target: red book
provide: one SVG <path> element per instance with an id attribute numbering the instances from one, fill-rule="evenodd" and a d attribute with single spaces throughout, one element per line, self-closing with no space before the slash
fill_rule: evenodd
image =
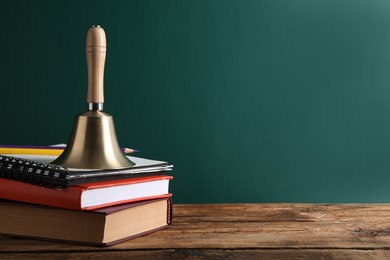
<path id="1" fill-rule="evenodd" d="M 148 176 L 115 180 L 81 184 L 64 188 L 60 190 L 53 189 L 4 178 L 0 178 L 0 198 L 17 201 L 44 205 L 77 210 L 92 210 L 109 206 L 131 202 L 147 200 L 157 198 L 163 198 L 171 196 L 168 191 L 169 187 L 169 181 L 174 177 L 166 175 L 156 175 L 154 176 Z"/>

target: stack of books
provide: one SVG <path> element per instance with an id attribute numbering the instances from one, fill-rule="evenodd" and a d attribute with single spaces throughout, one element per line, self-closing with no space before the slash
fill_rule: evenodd
<path id="1" fill-rule="evenodd" d="M 130 156 L 128 158 L 136 164 L 129 168 L 114 170 L 102 170 L 92 169 L 84 170 L 67 168 L 50 164 L 57 156 L 18 154 L 0 154 L 0 213 L 0 234 L 14 236 L 104 246 L 111 245 L 160 230 L 169 226 L 172 219 L 172 210 L 171 193 L 169 193 L 169 183 L 173 176 L 166 174 L 174 167 L 166 162 L 146 159 Z"/>

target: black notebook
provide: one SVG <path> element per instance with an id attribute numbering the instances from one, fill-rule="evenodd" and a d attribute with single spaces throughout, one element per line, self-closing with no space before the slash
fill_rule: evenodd
<path id="1" fill-rule="evenodd" d="M 55 156 L 33 155 L 15 155 L 11 156 L 5 155 L 0 155 L 0 177 L 12 179 L 49 187 L 58 188 L 70 186 L 83 183 L 111 180 L 132 177 L 137 177 L 160 173 L 172 170 L 173 165 L 171 165 L 166 162 L 153 160 L 130 156 L 127 157 L 136 164 L 131 167 L 119 169 L 111 169 L 107 170 L 103 169 L 90 169 L 86 170 L 82 169 L 73 169 L 51 164 L 48 164 L 56 158 Z"/>

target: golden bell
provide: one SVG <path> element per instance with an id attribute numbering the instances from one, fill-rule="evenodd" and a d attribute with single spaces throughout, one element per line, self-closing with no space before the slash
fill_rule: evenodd
<path id="1" fill-rule="evenodd" d="M 65 150 L 57 159 L 51 163 L 72 168 L 89 169 L 111 169 L 131 167 L 135 164 L 125 156 L 118 144 L 117 140 L 112 116 L 101 111 L 103 107 L 104 98 L 103 91 L 103 86 L 104 66 L 106 54 L 106 39 L 104 30 L 99 26 L 94 26 L 89 29 L 87 36 L 87 45 L 86 50 L 87 54 L 88 74 L 88 95 L 89 111 L 88 111 L 77 116 L 74 123 L 73 133 Z"/>

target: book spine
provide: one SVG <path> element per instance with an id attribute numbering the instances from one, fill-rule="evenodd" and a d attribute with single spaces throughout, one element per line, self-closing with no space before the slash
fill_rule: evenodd
<path id="1" fill-rule="evenodd" d="M 0 178 L 0 198 L 23 202 L 57 207 L 77 210 L 81 210 L 81 196 L 82 190 L 75 188 L 70 187 L 66 189 L 62 190 L 49 189 L 45 187 L 23 182 L 13 180 L 4 178 Z"/>
<path id="2" fill-rule="evenodd" d="M 167 219 L 167 224 L 170 225 L 172 224 L 172 217 L 173 215 L 172 212 L 173 214 L 172 210 L 173 206 L 172 208 L 172 200 L 170 197 L 167 201 L 168 206 Z"/>

